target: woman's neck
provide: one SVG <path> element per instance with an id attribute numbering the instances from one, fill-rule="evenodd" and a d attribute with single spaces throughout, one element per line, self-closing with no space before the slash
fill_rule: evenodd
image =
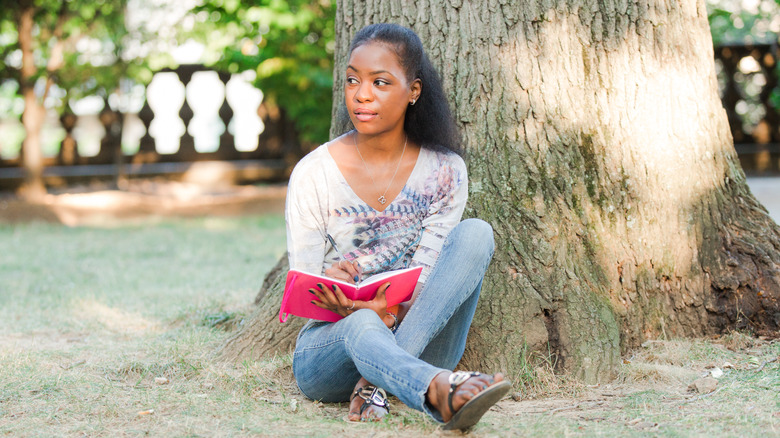
<path id="1" fill-rule="evenodd" d="M 375 135 L 365 135 L 355 131 L 353 135 L 353 139 L 359 149 L 360 153 L 365 160 L 369 162 L 382 162 L 395 159 L 401 154 L 408 140 L 407 139 L 406 133 L 402 130 Z"/>

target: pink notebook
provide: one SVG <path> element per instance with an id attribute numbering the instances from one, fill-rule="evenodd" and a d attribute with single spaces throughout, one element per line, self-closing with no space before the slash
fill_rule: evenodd
<path id="1" fill-rule="evenodd" d="M 296 270 L 290 270 L 287 275 L 285 288 L 279 314 L 279 321 L 285 323 L 290 313 L 301 317 L 334 322 L 344 318 L 333 312 L 322 309 L 310 302 L 317 299 L 308 289 L 317 287 L 317 283 L 323 283 L 327 288 L 336 283 L 347 297 L 354 300 L 367 301 L 373 299 L 379 287 L 386 282 L 392 283 L 386 291 L 387 304 L 388 308 L 410 299 L 416 286 L 422 267 L 417 267 L 385 272 L 367 278 L 360 282 L 357 286 L 340 280 Z"/>

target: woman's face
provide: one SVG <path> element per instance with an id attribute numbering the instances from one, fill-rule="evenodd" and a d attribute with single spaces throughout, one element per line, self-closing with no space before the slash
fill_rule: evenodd
<path id="1" fill-rule="evenodd" d="M 404 70 L 398 61 L 396 54 L 384 43 L 370 42 L 354 49 L 351 53 L 346 71 L 345 100 L 351 121 L 360 134 L 379 134 L 403 128 L 405 112 L 411 101 L 418 98 L 421 90 L 421 84 L 419 80 L 408 83 Z"/>

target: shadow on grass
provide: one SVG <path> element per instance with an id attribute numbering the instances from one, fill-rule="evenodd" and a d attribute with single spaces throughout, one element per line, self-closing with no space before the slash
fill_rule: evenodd
<path id="1" fill-rule="evenodd" d="M 194 184 L 166 181 L 139 180 L 130 183 L 122 190 L 99 187 L 76 188 L 60 193 L 47 194 L 41 203 L 30 203 L 9 193 L 0 195 L 0 223 L 16 223 L 39 222 L 59 223 L 70 226 L 90 226 L 109 227 L 132 223 L 153 221 L 165 218 L 185 217 L 257 215 L 283 212 L 287 185 L 245 186 L 232 186 L 215 189 L 204 188 Z"/>

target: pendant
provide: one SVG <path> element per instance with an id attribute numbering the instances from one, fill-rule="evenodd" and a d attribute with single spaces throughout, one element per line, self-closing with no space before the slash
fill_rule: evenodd
<path id="1" fill-rule="evenodd" d="M 378 202 L 382 205 L 383 205 L 387 202 L 385 196 L 383 195 L 378 198 Z"/>

